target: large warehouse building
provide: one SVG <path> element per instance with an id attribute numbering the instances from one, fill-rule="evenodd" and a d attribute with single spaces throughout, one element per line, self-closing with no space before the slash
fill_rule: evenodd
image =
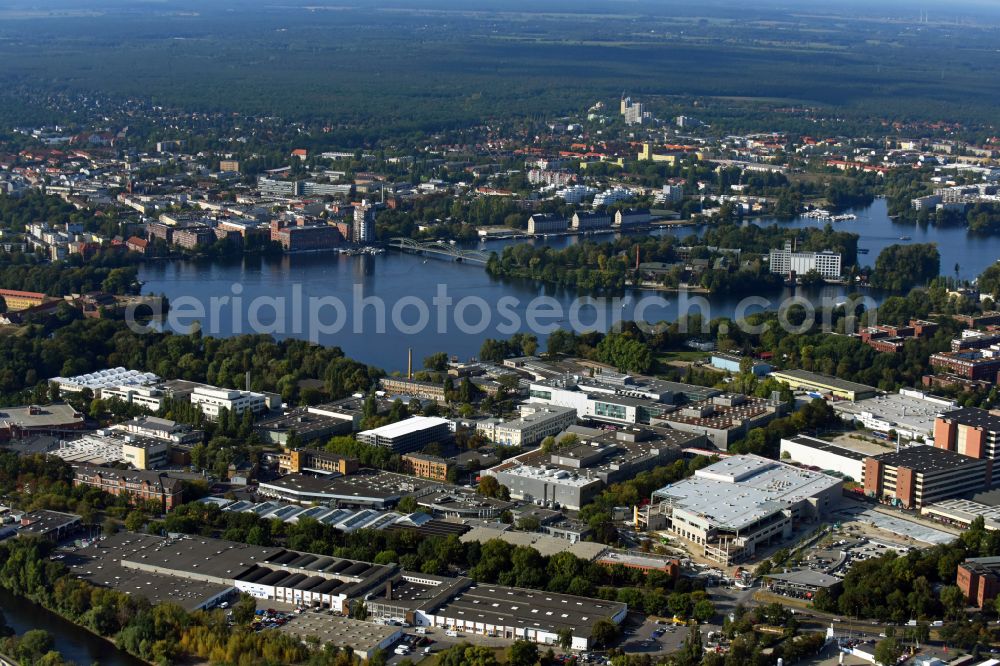
<path id="1" fill-rule="evenodd" d="M 627 604 L 547 592 L 476 583 L 465 577 L 456 578 L 401 571 L 397 564 L 381 565 L 273 547 L 262 547 L 197 536 L 161 537 L 122 531 L 97 544 L 66 555 L 65 562 L 74 575 L 97 585 L 144 596 L 155 602 L 174 601 L 189 609 L 205 608 L 243 592 L 262 600 L 274 600 L 296 605 L 329 608 L 346 615 L 352 602 L 364 601 L 373 619 L 398 618 L 414 625 L 446 628 L 469 634 L 528 640 L 556 646 L 561 629 L 571 631 L 573 649 L 588 649 L 595 624 L 602 619 L 620 623 L 627 613 Z M 387 645 L 391 634 L 378 632 L 373 636 L 338 637 L 335 632 L 323 631 L 332 642 L 362 640 Z M 354 636 L 358 627 L 342 627 Z"/>

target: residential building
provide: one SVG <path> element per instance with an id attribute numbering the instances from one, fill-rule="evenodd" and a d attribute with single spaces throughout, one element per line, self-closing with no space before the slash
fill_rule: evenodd
<path id="1" fill-rule="evenodd" d="M 593 203 L 593 207 L 605 206 L 620 202 L 630 201 L 634 199 L 634 194 L 628 189 L 620 187 L 616 187 L 600 192 L 595 197 Z"/>
<path id="2" fill-rule="evenodd" d="M 172 239 L 173 244 L 190 250 L 194 250 L 202 246 L 209 245 L 215 242 L 216 238 L 214 230 L 210 227 L 205 225 L 193 225 L 181 228 L 175 228 L 173 231 Z"/>
<path id="3" fill-rule="evenodd" d="M 992 460 L 973 458 L 951 451 L 934 447 L 920 445 L 866 458 L 863 479 L 865 494 L 876 499 L 910 509 L 918 509 L 927 504 L 990 488 L 992 484 Z"/>
<path id="4" fill-rule="evenodd" d="M 771 273 L 786 275 L 793 273 L 800 275 L 814 271 L 826 278 L 837 278 L 841 276 L 842 270 L 842 256 L 831 251 L 815 252 L 804 252 L 794 251 L 792 241 L 786 241 L 783 249 L 771 249 L 769 263 Z"/>
<path id="5" fill-rule="evenodd" d="M 437 417 L 413 416 L 395 423 L 358 433 L 357 440 L 362 443 L 375 446 L 387 447 L 398 453 L 405 453 L 418 450 L 432 443 L 443 443 L 451 440 L 453 435 L 452 424 L 448 419 Z"/>
<path id="6" fill-rule="evenodd" d="M 982 380 L 995 383 L 1000 372 L 1000 351 L 989 349 L 982 350 L 968 350 L 956 352 L 941 352 L 931 355 L 930 364 L 936 368 L 966 379 L 975 380 Z"/>
<path id="7" fill-rule="evenodd" d="M 296 252 L 323 251 L 336 247 L 341 244 L 343 237 L 337 227 L 322 223 L 317 224 L 287 225 L 275 220 L 270 225 L 270 238 L 272 242 L 278 242 L 286 252 Z"/>
<path id="8" fill-rule="evenodd" d="M 376 228 L 375 224 L 376 214 L 375 206 L 364 199 L 361 204 L 354 207 L 352 231 L 352 242 L 359 244 L 367 244 L 376 241 Z"/>

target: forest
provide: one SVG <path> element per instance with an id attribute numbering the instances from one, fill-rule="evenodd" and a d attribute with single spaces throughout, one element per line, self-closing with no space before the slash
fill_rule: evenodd
<path id="1" fill-rule="evenodd" d="M 1000 94 L 1000 84 L 987 75 L 996 28 L 980 17 L 988 8 L 962 7 L 962 40 L 956 40 L 948 25 L 919 24 L 908 14 L 883 14 L 868 6 L 830 8 L 833 17 L 795 13 L 794 9 L 749 8 L 732 1 L 686 7 L 643 1 L 625 8 L 555 2 L 560 10 L 545 13 L 526 1 L 507 3 L 502 12 L 483 4 L 470 13 L 430 0 L 417 5 L 339 8 L 338 12 L 295 3 L 279 12 L 270 6 L 226 1 L 207 6 L 187 0 L 173 0 L 166 11 L 135 6 L 121 13 L 110 0 L 90 0 L 87 11 L 13 14 L 0 31 L 0 77 L 7 92 L 0 105 L 0 122 L 13 123 L 73 118 L 55 104 L 59 97 L 100 90 L 117 97 L 208 112 L 233 110 L 305 121 L 317 119 L 338 133 L 343 145 L 361 145 L 480 121 L 584 110 L 598 99 L 616 99 L 625 81 L 664 118 L 698 101 L 708 122 L 728 125 L 732 132 L 768 120 L 809 132 L 847 128 L 878 132 L 886 117 L 901 120 L 950 118 L 968 124 L 990 122 Z"/>

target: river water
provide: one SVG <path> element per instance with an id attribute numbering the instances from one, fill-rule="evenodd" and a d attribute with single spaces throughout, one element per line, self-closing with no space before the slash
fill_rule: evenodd
<path id="1" fill-rule="evenodd" d="M 282 337 L 299 337 L 341 347 L 349 357 L 390 370 L 405 370 L 407 349 L 412 347 L 416 365 L 429 354 L 442 350 L 464 359 L 477 355 L 485 337 L 505 338 L 516 332 L 531 331 L 543 340 L 554 327 L 606 331 L 616 320 L 675 321 L 679 313 L 700 312 L 710 318 L 736 315 L 741 297 L 682 295 L 633 289 L 620 300 L 601 298 L 582 301 L 579 293 L 531 281 L 491 278 L 480 265 L 392 252 L 374 256 L 348 256 L 329 253 L 220 261 L 182 261 L 146 264 L 140 272 L 144 292 L 169 297 L 175 317 L 166 326 L 181 331 L 196 320 L 205 334 L 228 336 L 236 333 L 263 332 Z M 861 264 L 874 264 L 880 250 L 895 243 L 938 242 L 943 273 L 951 276 L 955 263 L 961 264 L 961 277 L 972 278 L 1000 257 L 1000 242 L 969 235 L 963 228 L 924 228 L 895 223 L 887 216 L 885 200 L 878 199 L 869 207 L 856 210 L 857 220 L 836 223 L 838 228 L 860 234 L 859 247 L 870 252 L 859 256 Z M 768 303 L 749 306 L 744 315 L 766 307 L 774 308 L 794 294 L 818 305 L 844 299 L 845 287 L 827 285 L 763 294 Z M 544 243 L 557 248 L 581 241 L 577 236 L 479 243 L 479 249 L 498 251 L 511 242 Z M 824 224 L 813 219 L 800 218 L 792 221 L 754 220 L 754 224 L 777 223 L 794 229 Z M 653 230 L 652 234 L 685 236 L 698 232 L 694 226 Z M 597 241 L 611 236 L 592 236 Z"/>
<path id="2" fill-rule="evenodd" d="M 90 666 L 95 663 L 104 666 L 144 666 L 145 662 L 117 649 L 110 642 L 106 641 L 47 610 L 0 588 L 0 609 L 4 614 L 8 625 L 19 635 L 33 629 L 41 629 L 50 633 L 54 640 L 54 649 L 61 653 L 64 658 L 79 666 Z"/>

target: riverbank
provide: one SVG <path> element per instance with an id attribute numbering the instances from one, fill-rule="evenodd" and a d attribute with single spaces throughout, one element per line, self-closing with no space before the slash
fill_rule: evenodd
<path id="1" fill-rule="evenodd" d="M 112 640 L 101 636 L 28 599 L 13 594 L 4 588 L 0 588 L 0 607 L 7 619 L 7 623 L 19 636 L 33 629 L 41 629 L 46 631 L 53 637 L 54 647 L 66 660 L 71 661 L 80 666 L 96 663 L 102 666 L 149 666 L 149 662 L 144 661 L 119 649 Z"/>

